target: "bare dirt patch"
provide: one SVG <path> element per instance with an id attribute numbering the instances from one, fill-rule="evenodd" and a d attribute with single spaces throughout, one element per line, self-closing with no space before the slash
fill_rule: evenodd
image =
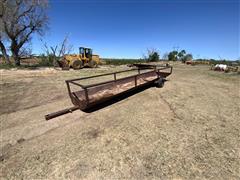
<path id="1" fill-rule="evenodd" d="M 209 178 L 224 179 L 240 179 L 240 123 L 239 119 L 240 105 L 239 76 L 234 74 L 228 74 L 210 71 L 208 66 L 190 66 L 175 64 L 173 73 L 165 84 L 164 88 L 150 88 L 113 105 L 89 114 L 79 111 L 59 117 L 47 122 L 43 119 L 45 114 L 67 107 L 71 105 L 64 82 L 65 79 L 125 69 L 127 67 L 104 67 L 96 69 L 85 69 L 78 71 L 52 71 L 48 74 L 44 74 L 40 71 L 28 71 L 23 73 L 16 71 L 6 71 L 0 73 L 2 78 L 1 85 L 1 114 L 1 152 L 0 165 L 2 170 L 0 174 L 2 178 L 17 179 L 21 178 L 28 179 L 84 179 L 164 179 L 168 178 L 183 179 Z"/>

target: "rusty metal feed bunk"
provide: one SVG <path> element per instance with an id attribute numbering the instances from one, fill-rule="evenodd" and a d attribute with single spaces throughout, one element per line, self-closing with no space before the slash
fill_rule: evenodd
<path id="1" fill-rule="evenodd" d="M 67 113 L 72 112 L 78 109 L 85 111 L 124 93 L 135 90 L 135 89 L 152 84 L 158 80 L 162 80 L 168 76 L 172 73 L 172 66 L 166 66 L 146 65 L 140 64 L 142 65 L 134 65 L 138 68 L 110 73 L 103 74 L 87 77 L 79 78 L 68 80 L 66 80 L 67 87 L 69 95 L 74 107 L 69 108 L 64 110 L 49 114 L 45 116 L 46 120 L 52 119 L 53 118 Z M 87 80 L 106 76 L 112 76 L 112 80 L 86 85 L 80 84 L 79 81 Z M 136 74 L 122 78 L 118 78 L 119 74 L 127 72 L 131 72 L 135 71 Z M 79 90 L 73 90 L 73 86 L 77 86 Z M 168 70 L 168 72 L 162 71 L 164 70 Z"/>

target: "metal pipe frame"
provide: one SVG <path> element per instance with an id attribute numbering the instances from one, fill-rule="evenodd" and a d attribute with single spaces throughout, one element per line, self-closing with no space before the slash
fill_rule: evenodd
<path id="1" fill-rule="evenodd" d="M 89 88 L 105 84 L 110 83 L 117 83 L 117 81 L 122 80 L 129 78 L 134 78 L 135 84 L 135 88 L 137 88 L 137 80 L 138 76 L 142 75 L 147 73 L 156 72 L 158 79 L 160 76 L 160 71 L 166 69 L 170 69 L 170 72 L 162 72 L 165 77 L 171 74 L 173 69 L 172 66 L 159 66 L 149 65 L 148 68 L 143 67 L 139 67 L 136 69 L 127 70 L 110 73 L 92 76 L 89 77 L 79 78 L 68 80 L 64 81 L 66 82 L 69 95 L 73 103 L 73 100 L 79 101 L 78 103 L 80 104 L 79 98 L 77 96 L 71 89 L 71 84 L 80 87 L 84 90 L 87 106 L 90 104 L 89 99 L 88 88 Z M 113 78 L 114 80 L 102 82 L 100 83 L 91 84 L 86 86 L 76 82 L 74 81 L 78 81 L 82 80 L 95 78 L 98 77 L 107 76 L 109 75 L 113 75 Z M 80 106 L 76 106 L 75 104 L 75 106 L 53 113 L 46 115 L 44 119 L 49 120 L 58 116 L 72 112 L 78 109 L 81 109 Z M 125 72 L 134 71 L 136 71 L 137 69 L 137 74 L 135 75 L 129 76 L 122 78 L 117 79 L 117 74 Z M 145 69 L 147 69 L 151 70 L 152 68 L 152 71 L 150 71 L 142 73 L 140 71 Z M 142 86 L 144 85 L 140 85 L 138 86 Z M 147 82 L 150 83 L 152 82 Z M 128 90 L 129 91 L 132 89 Z"/>
<path id="2" fill-rule="evenodd" d="M 149 65 L 149 67 L 137 68 L 126 70 L 110 73 L 103 74 L 92 76 L 80 78 L 78 78 L 67 80 L 66 81 L 68 92 L 71 99 L 75 99 L 78 97 L 73 97 L 73 95 L 71 89 L 71 84 L 81 87 L 84 90 L 85 94 L 85 98 L 88 105 L 89 103 L 89 99 L 88 88 L 90 88 L 106 84 L 111 83 L 113 83 L 119 80 L 123 80 L 129 78 L 133 78 L 135 82 L 135 86 L 137 86 L 137 77 L 140 75 L 146 74 L 150 72 L 156 72 L 156 73 L 159 79 L 160 75 L 159 74 L 161 70 L 170 69 L 169 75 L 170 74 L 172 73 L 172 66 L 164 66 L 158 65 L 160 66 Z M 83 80 L 90 79 L 98 77 L 109 76 L 109 75 L 113 75 L 113 80 L 96 83 L 88 85 L 83 85 L 79 83 L 78 83 L 74 81 L 79 81 Z M 129 72 L 132 71 L 137 71 L 137 74 L 135 75 L 129 76 L 122 78 L 117 79 L 117 74 L 123 73 L 125 72 Z M 142 70 L 153 70 L 151 71 L 150 71 L 142 73 L 140 71 Z"/>

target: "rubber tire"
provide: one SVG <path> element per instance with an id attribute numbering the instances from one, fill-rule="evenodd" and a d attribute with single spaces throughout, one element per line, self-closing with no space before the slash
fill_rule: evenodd
<path id="1" fill-rule="evenodd" d="M 83 64 L 81 60 L 74 60 L 72 64 L 72 68 L 75 70 L 81 69 L 83 66 Z"/>
<path id="2" fill-rule="evenodd" d="M 65 59 L 61 59 L 58 61 L 57 62 L 60 68 L 61 66 L 62 70 L 69 70 L 70 68 L 68 63 Z"/>
<path id="3" fill-rule="evenodd" d="M 93 60 L 92 60 L 88 63 L 89 65 L 89 67 L 94 68 L 98 67 L 97 66 L 97 63 Z"/>
<path id="4" fill-rule="evenodd" d="M 164 85 L 164 79 L 163 78 L 159 78 L 159 79 L 155 81 L 155 86 L 158 88 L 162 88 Z"/>

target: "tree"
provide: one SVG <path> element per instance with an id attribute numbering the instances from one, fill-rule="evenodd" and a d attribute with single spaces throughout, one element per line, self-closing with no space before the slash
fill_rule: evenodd
<path id="1" fill-rule="evenodd" d="M 3 13 L 3 3 L 1 0 L 0 5 L 0 49 L 2 53 L 3 59 L 9 64 L 10 64 L 9 57 L 8 57 L 6 48 L 4 44 L 5 41 L 6 43 L 6 36 L 4 32 L 4 28 L 2 19 Z"/>
<path id="2" fill-rule="evenodd" d="M 186 55 L 186 51 L 184 50 L 180 50 L 182 51 L 178 52 L 178 56 L 177 54 L 179 60 L 182 60 L 185 55 Z"/>
<path id="3" fill-rule="evenodd" d="M 61 56 L 62 57 L 67 54 L 70 54 L 73 49 L 73 45 L 69 43 L 69 38 L 70 37 L 66 36 L 65 37 L 61 43 L 57 45 L 53 46 L 49 46 L 46 42 L 44 43 L 43 44 L 43 48 L 45 52 L 45 53 L 47 56 L 49 62 L 47 63 L 54 64 L 52 65 L 57 66 L 57 58 L 58 60 Z M 44 41 L 42 40 L 41 40 L 42 42 Z"/>
<path id="4" fill-rule="evenodd" d="M 9 64 L 10 64 L 10 61 L 8 56 L 7 51 L 3 43 L 3 37 L 1 35 L 1 31 L 0 34 L 0 47 L 3 57 L 4 60 Z"/>
<path id="5" fill-rule="evenodd" d="M 147 61 L 151 62 L 155 62 L 160 60 L 160 56 L 158 51 L 156 49 L 152 48 L 153 49 L 147 49 L 147 56 L 145 56 L 145 59 L 147 59 Z"/>
<path id="6" fill-rule="evenodd" d="M 56 57 L 61 57 L 67 54 L 70 54 L 73 49 L 73 45 L 69 43 L 69 37 L 67 36 L 65 36 L 62 42 L 59 44 L 55 46 L 48 46 L 47 42 L 43 43 L 44 50 L 47 56 L 52 55 Z M 44 41 L 42 40 L 41 40 L 42 42 Z"/>
<path id="7" fill-rule="evenodd" d="M 32 34 L 36 33 L 42 36 L 46 28 L 48 23 L 47 10 L 48 4 L 48 0 L 1 0 L 0 5 L 1 13 L 0 17 L 1 19 L 0 24 L 3 30 L 1 31 L 3 35 L 1 37 L 6 37 L 10 44 L 10 49 L 16 65 L 19 66 L 20 64 L 20 55 L 22 50 L 24 50 L 24 45 L 26 45 L 31 39 Z M 5 48 L 2 38 L 0 38 L 0 45 L 2 44 Z M 4 48 L 1 47 L 2 53 Z"/>
<path id="8" fill-rule="evenodd" d="M 159 57 L 159 56 L 158 52 L 153 52 L 153 53 L 149 55 L 148 61 L 151 62 L 155 62 L 160 60 Z"/>
<path id="9" fill-rule="evenodd" d="M 186 54 L 182 59 L 183 63 L 185 63 L 187 61 L 192 61 L 193 57 L 192 54 Z"/>
<path id="10" fill-rule="evenodd" d="M 181 61 L 184 62 L 187 60 L 185 59 L 189 59 L 191 58 L 192 60 L 192 56 L 191 54 L 187 54 L 186 56 L 186 51 L 184 50 L 182 50 L 179 52 L 175 50 L 171 52 L 168 54 L 168 59 L 171 61 L 183 60 Z"/>
<path id="11" fill-rule="evenodd" d="M 173 51 L 168 54 L 168 60 L 171 61 L 177 61 L 178 59 L 178 51 L 174 51 L 176 50 Z"/>

